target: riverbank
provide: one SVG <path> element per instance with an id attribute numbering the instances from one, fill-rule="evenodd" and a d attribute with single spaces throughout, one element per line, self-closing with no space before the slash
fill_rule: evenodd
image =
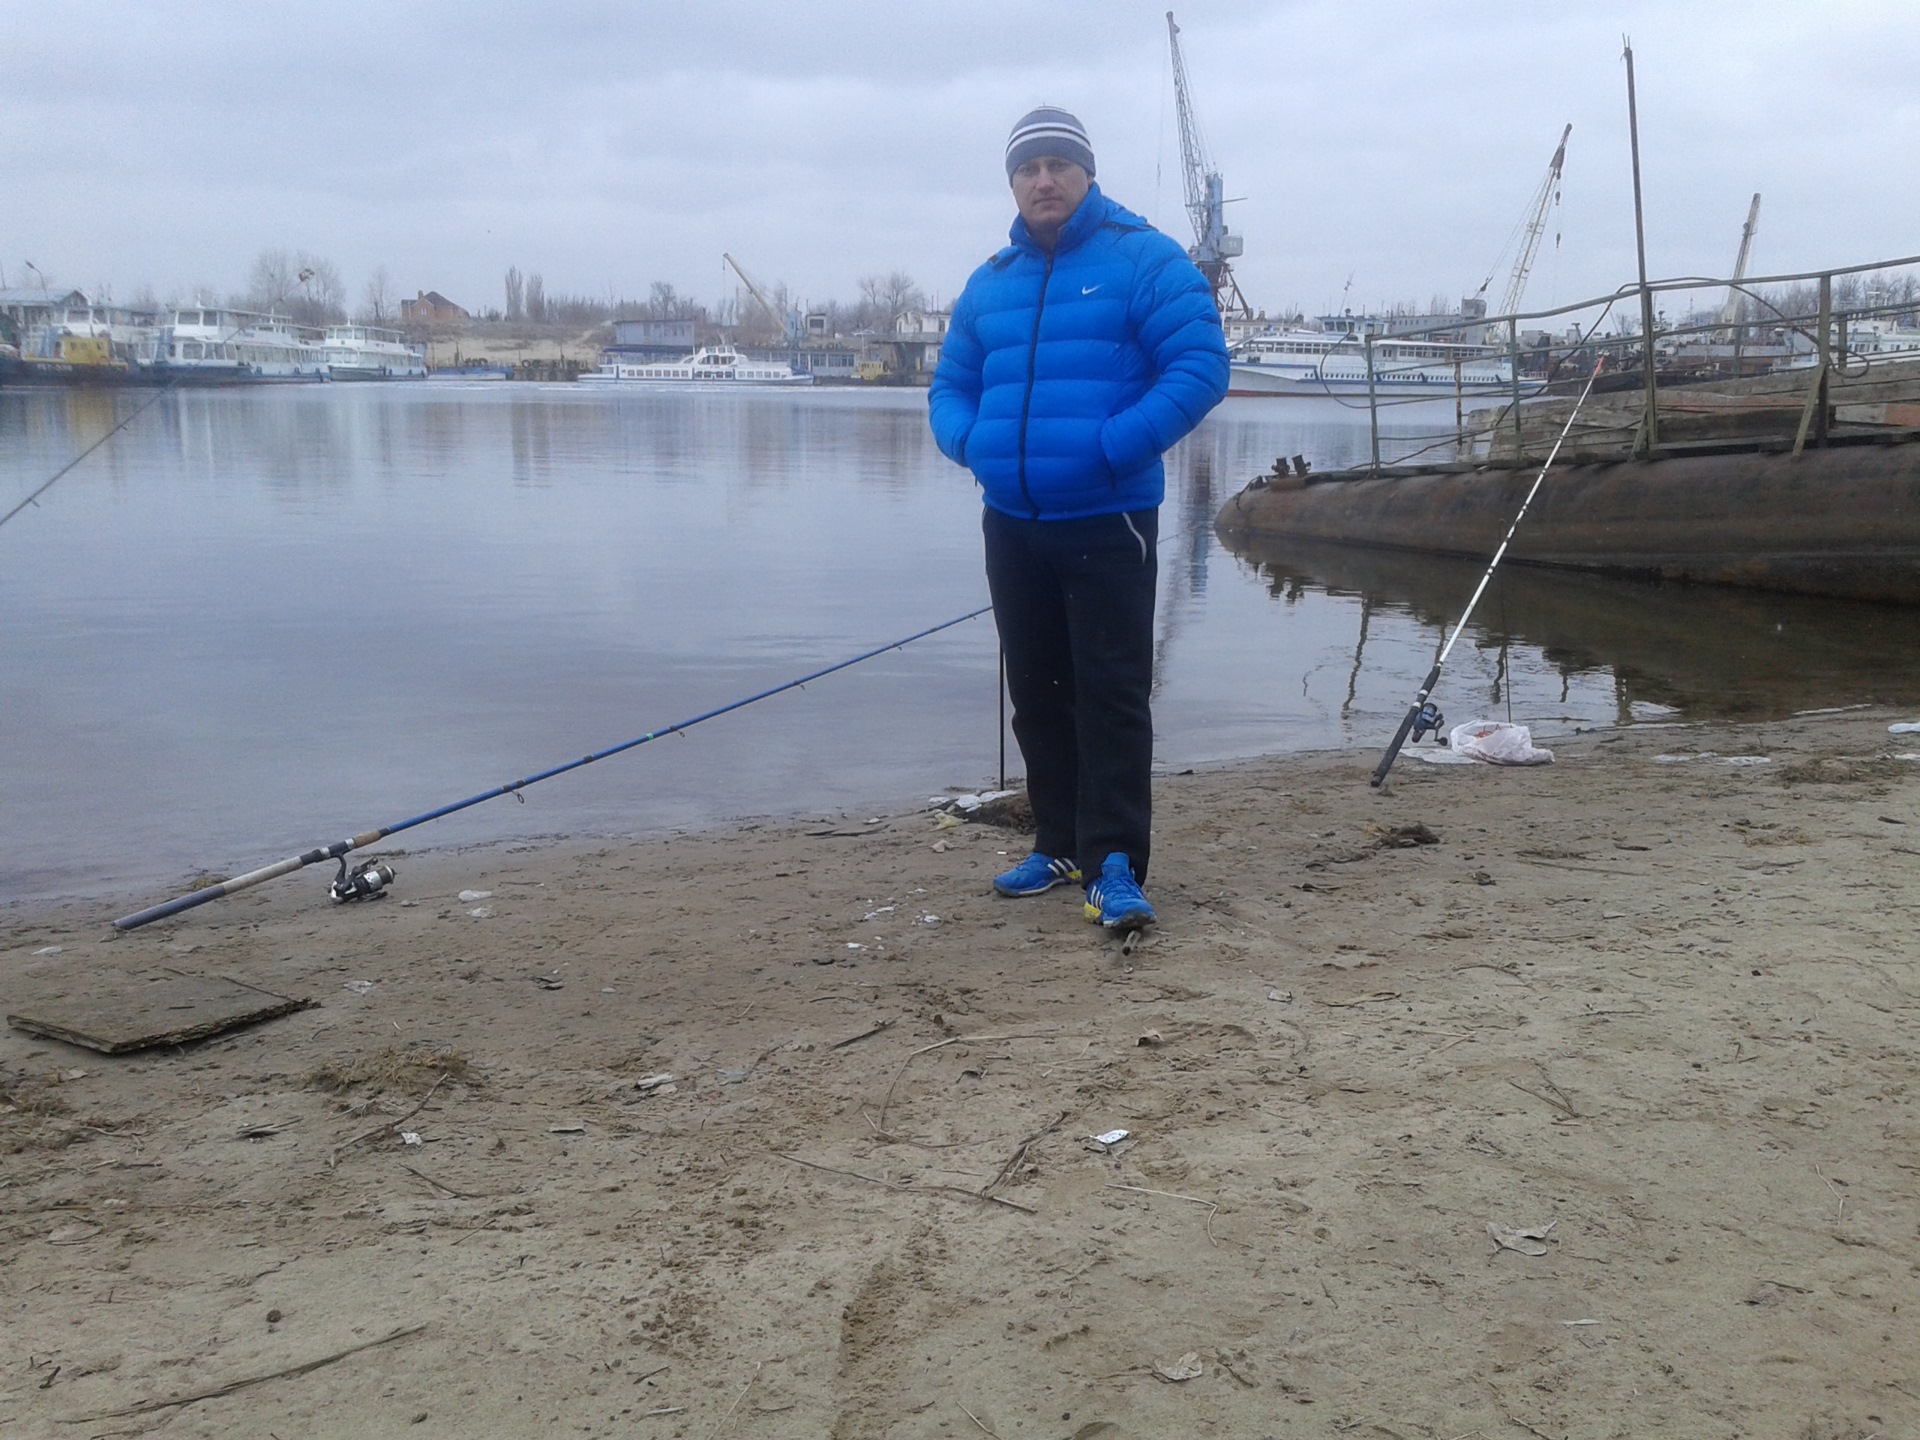
<path id="1" fill-rule="evenodd" d="M 302 877 L 118 938 L 106 919 L 154 897 L 5 912 L 0 963 L 9 1014 L 86 986 L 127 995 L 179 973 L 225 975 L 322 1005 L 187 1049 L 112 1058 L 8 1030 L 2 1039 L 6 1321 L 22 1354 L 0 1392 L 0 1416 L 27 1433 L 233 1433 L 408 1435 L 1077 1436 L 1898 1434 L 1920 1423 L 1913 932 L 1920 891 L 1920 768 L 1882 710 L 1747 726 L 1642 727 L 1576 735 L 1540 770 L 1399 763 L 1384 793 L 1366 787 L 1374 751 L 1255 761 L 1160 781 L 1155 933 L 1130 955 L 1083 921 L 1073 894 L 997 902 L 984 883 L 1025 837 L 912 810 L 623 844 L 521 846 L 403 856 L 393 899 L 329 910 Z M 338 1356 L 334 1363 L 171 1410 L 129 1411 Z"/>

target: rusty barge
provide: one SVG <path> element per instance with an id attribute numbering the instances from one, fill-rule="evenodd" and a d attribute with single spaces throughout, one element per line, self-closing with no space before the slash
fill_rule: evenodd
<path id="1" fill-rule="evenodd" d="M 1638 578 L 1741 586 L 1819 596 L 1920 606 L 1920 364 L 1880 368 L 1861 384 L 1824 383 L 1824 377 L 1775 376 L 1687 394 L 1662 393 L 1660 443 L 1647 445 L 1639 402 L 1629 394 L 1585 410 L 1515 535 L 1505 562 Z M 1528 491 L 1571 402 L 1547 401 L 1489 415 L 1481 432 L 1493 437 L 1488 452 L 1472 460 L 1304 474 L 1281 463 L 1228 500 L 1216 516 L 1215 530 L 1231 549 L 1257 539 L 1332 543 L 1482 559 L 1494 551 Z"/>

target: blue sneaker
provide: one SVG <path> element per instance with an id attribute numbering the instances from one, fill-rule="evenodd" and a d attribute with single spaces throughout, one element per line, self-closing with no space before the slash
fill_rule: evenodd
<path id="1" fill-rule="evenodd" d="M 1112 930 L 1136 930 L 1155 923 L 1157 916 L 1133 876 L 1129 860 L 1125 853 L 1115 852 L 1107 856 L 1099 877 L 1087 886 L 1084 912 L 1088 921 L 1095 921 Z"/>
<path id="2" fill-rule="evenodd" d="M 1005 897 L 1022 897 L 1041 894 L 1062 883 L 1081 881 L 1081 872 L 1072 860 L 1045 856 L 1036 852 L 1012 869 L 995 877 L 991 883 L 995 891 Z"/>

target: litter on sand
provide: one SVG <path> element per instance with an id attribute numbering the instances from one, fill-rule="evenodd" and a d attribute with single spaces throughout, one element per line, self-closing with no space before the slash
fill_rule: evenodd
<path id="1" fill-rule="evenodd" d="M 343 987 L 356 994 L 364 996 L 373 992 L 374 982 L 363 980 L 351 980 L 343 983 Z"/>
<path id="2" fill-rule="evenodd" d="M 1899 734 L 1920 733 L 1920 721 L 1913 722 L 1901 722 L 1893 724 L 1888 727 L 1888 734 Z"/>
<path id="3" fill-rule="evenodd" d="M 1165 1382 L 1178 1383 L 1197 1378 L 1204 1374 L 1204 1366 L 1197 1352 L 1189 1351 L 1167 1364 L 1154 1364 L 1153 1373 Z"/>
<path id="4" fill-rule="evenodd" d="M 1558 1222 L 1551 1222 L 1542 1227 L 1510 1227 L 1489 1220 L 1484 1227 L 1498 1247 L 1533 1256 L 1540 1256 L 1548 1253 L 1548 1246 L 1544 1243 Z"/>
<path id="5" fill-rule="evenodd" d="M 1100 1153 L 1107 1153 L 1131 1137 L 1131 1132 L 1125 1129 L 1114 1129 L 1087 1138 L 1087 1147 Z"/>
<path id="6" fill-rule="evenodd" d="M 1471 721 L 1454 727 L 1449 734 L 1449 749 L 1456 754 L 1498 765 L 1519 766 L 1553 763 L 1553 752 L 1533 745 L 1528 727 L 1506 722 Z"/>
<path id="7" fill-rule="evenodd" d="M 472 903 L 492 898 L 493 892 L 486 890 L 463 890 L 458 893 L 457 900 L 462 903 Z"/>

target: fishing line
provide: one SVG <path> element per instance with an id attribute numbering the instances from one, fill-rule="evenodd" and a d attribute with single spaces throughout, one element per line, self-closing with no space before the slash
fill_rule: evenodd
<path id="1" fill-rule="evenodd" d="M 1466 626 L 1573 425 L 1605 363 L 1603 354 L 1596 362 L 1578 399 L 1571 408 L 1561 431 L 1461 616 L 1424 681 L 1370 782 L 1375 789 L 1381 785 L 1409 735 L 1417 725 L 1424 729 L 1437 728 L 1441 718 L 1427 703 L 1450 653 Z"/>
<path id="2" fill-rule="evenodd" d="M 116 424 L 58 470 L 45 482 L 33 491 L 0 518 L 0 526 L 3 526 L 24 510 L 34 505 L 38 498 L 85 459 L 167 394 L 178 384 L 177 380 L 169 380 L 129 415 Z"/>
<path id="3" fill-rule="evenodd" d="M 394 823 L 275 862 L 114 921 L 117 930 L 131 930 L 325 860 L 341 860 L 341 876 L 335 883 L 335 898 L 343 898 L 341 886 L 351 886 L 354 877 L 346 875 L 344 856 L 386 837 L 501 796 L 517 793 L 535 784 L 668 735 L 684 732 L 706 721 L 791 690 L 988 613 L 990 606 L 984 606 L 836 663 L 607 748 Z"/>
<path id="4" fill-rule="evenodd" d="M 338 860 L 341 868 L 332 888 L 333 899 L 344 900 L 373 894 L 392 881 L 392 870 L 365 866 L 349 874 L 344 856 L 394 834 L 508 794 L 516 794 L 533 785 L 670 734 L 681 733 L 697 725 L 877 657 L 990 612 L 993 606 L 986 605 L 844 660 L 621 743 L 408 818 L 286 858 L 115 920 L 115 928 L 126 932 L 323 861 Z M 1198 523 L 1161 537 L 1159 544 L 1204 528 Z M 1000 736 L 1004 747 L 1005 721 L 1003 713 Z M 1004 748 L 1001 760 L 1004 784 Z"/>
<path id="5" fill-rule="evenodd" d="M 174 374 L 161 381 L 156 391 L 127 416 L 113 426 L 6 513 L 0 516 L 0 526 L 4 526 L 24 510 L 34 505 L 38 498 L 89 456 L 161 399 L 178 388 L 186 376 Z M 239 324 L 212 344 L 223 346 L 249 326 Z"/>

